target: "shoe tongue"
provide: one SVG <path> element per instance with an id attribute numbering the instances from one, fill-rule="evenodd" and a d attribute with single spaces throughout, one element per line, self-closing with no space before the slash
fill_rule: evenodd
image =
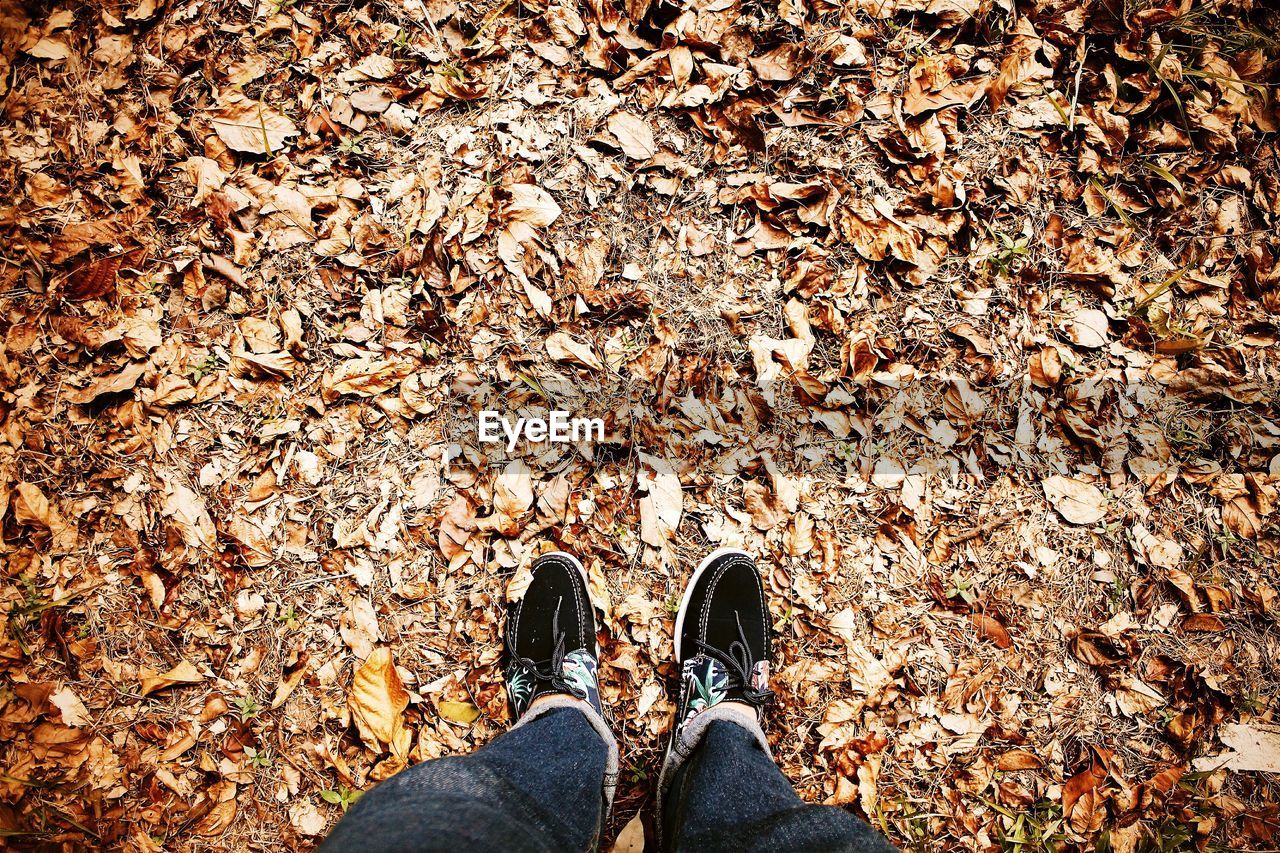
<path id="1" fill-rule="evenodd" d="M 594 677 L 597 666 L 594 656 L 584 647 L 567 652 L 564 656 L 561 666 L 561 676 L 571 672 L 586 671 Z"/>
<path id="2" fill-rule="evenodd" d="M 601 711 L 598 682 L 598 665 L 595 655 L 585 647 L 566 653 L 562 662 L 560 675 L 563 680 L 574 688 L 597 712 Z"/>
<path id="3" fill-rule="evenodd" d="M 767 661 L 757 661 L 746 675 L 748 681 L 746 685 L 736 684 L 730 685 L 730 678 L 737 680 L 737 673 L 733 672 L 719 659 L 703 652 L 685 662 L 683 672 L 686 678 L 691 677 L 699 679 L 700 683 L 713 689 L 709 691 L 714 699 L 710 704 L 715 704 L 726 699 L 741 699 L 744 688 L 751 688 L 757 691 L 762 691 L 768 688 L 769 666 Z"/>

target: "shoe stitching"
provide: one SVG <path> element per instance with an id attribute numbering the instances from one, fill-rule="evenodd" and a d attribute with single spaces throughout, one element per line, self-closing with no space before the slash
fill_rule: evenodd
<path id="1" fill-rule="evenodd" d="M 731 555 L 716 567 L 714 575 L 709 585 L 699 618 L 699 632 L 698 639 L 706 641 L 706 627 L 709 616 L 710 605 L 719 582 L 730 567 L 741 566 L 755 570 L 757 579 L 756 590 L 759 595 L 763 617 L 767 620 L 768 611 L 763 592 L 763 586 L 759 579 L 758 568 L 752 559 L 735 554 Z M 763 630 L 766 658 L 771 650 L 771 645 L 767 623 Z"/>
<path id="2" fill-rule="evenodd" d="M 593 637 L 588 637 L 588 629 L 586 617 L 587 611 L 582 599 L 582 595 L 578 582 L 583 581 L 582 574 L 573 562 L 557 555 L 550 555 L 539 558 L 545 562 L 559 566 L 569 577 L 569 582 L 574 594 L 579 620 L 578 625 L 583 644 L 583 648 L 594 657 L 594 650 Z"/>
<path id="3" fill-rule="evenodd" d="M 586 615 L 581 597 L 581 592 L 579 588 L 579 582 L 582 581 L 581 573 L 577 572 L 576 567 L 569 565 L 565 567 L 565 571 L 573 575 L 570 579 L 570 584 L 574 592 L 575 600 L 578 609 L 579 621 L 579 630 L 584 649 L 590 654 L 591 649 L 586 647 L 587 639 L 587 635 Z"/>
<path id="4" fill-rule="evenodd" d="M 770 614 L 763 590 L 763 580 L 757 572 L 756 581 L 756 587 L 760 600 L 761 610 L 764 659 L 767 666 L 771 664 L 771 648 L 772 644 L 771 637 Z"/>
<path id="5" fill-rule="evenodd" d="M 755 588 L 759 597 L 760 607 L 762 635 L 764 643 L 764 659 L 769 661 L 771 654 L 771 641 L 769 625 L 769 612 L 763 589 L 763 582 L 759 574 L 759 569 L 752 560 L 736 556 L 730 559 L 735 560 L 737 564 L 744 565 L 752 569 L 755 573 Z"/>
<path id="6" fill-rule="evenodd" d="M 699 616 L 698 634 L 697 639 L 705 643 L 707 636 L 707 623 L 709 619 L 709 613 L 716 589 L 725 572 L 729 567 L 727 562 L 721 564 L 715 568 L 713 574 L 706 591 Z"/>
<path id="7" fill-rule="evenodd" d="M 515 605 L 513 617 L 512 638 L 512 649 L 518 653 L 518 649 L 520 636 L 519 632 L 524 600 L 523 596 Z"/>

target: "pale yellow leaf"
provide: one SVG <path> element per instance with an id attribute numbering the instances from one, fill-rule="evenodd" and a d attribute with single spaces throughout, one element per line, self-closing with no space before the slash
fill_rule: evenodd
<path id="1" fill-rule="evenodd" d="M 438 708 L 440 716 L 448 721 L 464 725 L 469 725 L 479 717 L 481 712 L 475 705 L 470 702 L 443 700 L 438 703 Z"/>
<path id="2" fill-rule="evenodd" d="M 515 184 L 509 188 L 511 198 L 506 208 L 506 215 L 509 220 L 526 223 L 534 227 L 546 227 L 555 221 L 561 213 L 561 209 L 552 196 L 544 188 L 531 184 Z"/>
<path id="3" fill-rule="evenodd" d="M 575 362 L 589 368 L 596 370 L 604 369 L 602 364 L 589 345 L 580 342 L 563 332 L 554 332 L 546 338 L 545 345 L 548 353 L 554 360 Z"/>
<path id="4" fill-rule="evenodd" d="M 372 749 L 379 752 L 397 743 L 403 729 L 403 713 L 409 704 L 409 694 L 395 668 L 390 650 L 384 646 L 373 650 L 360 668 L 356 670 L 348 696 L 348 707 L 363 741 Z"/>
<path id="5" fill-rule="evenodd" d="M 224 99 L 216 113 L 211 118 L 212 126 L 219 137 L 231 149 L 246 153 L 273 156 L 281 151 L 289 138 L 298 135 L 298 129 L 288 118 L 238 93 L 231 93 Z"/>
<path id="6" fill-rule="evenodd" d="M 607 124 L 609 132 L 617 139 L 622 150 L 628 157 L 638 160 L 646 160 L 652 157 L 657 150 L 652 129 L 646 121 L 628 112 L 618 112 L 609 117 Z"/>
<path id="7" fill-rule="evenodd" d="M 1046 479 L 1042 484 L 1046 498 L 1050 504 L 1067 522 L 1079 525 L 1092 525 L 1101 520 L 1106 514 L 1105 498 L 1097 487 L 1083 481 L 1059 475 L 1055 475 Z"/>

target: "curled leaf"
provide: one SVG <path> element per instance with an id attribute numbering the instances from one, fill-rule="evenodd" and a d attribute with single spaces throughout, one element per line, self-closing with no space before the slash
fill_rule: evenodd
<path id="1" fill-rule="evenodd" d="M 354 674 L 348 697 L 348 707 L 363 741 L 372 749 L 381 753 L 388 747 L 398 750 L 402 742 L 407 747 L 408 734 L 403 725 L 403 713 L 409 704 L 409 694 L 395 668 L 390 650 L 384 646 L 374 650 Z"/>

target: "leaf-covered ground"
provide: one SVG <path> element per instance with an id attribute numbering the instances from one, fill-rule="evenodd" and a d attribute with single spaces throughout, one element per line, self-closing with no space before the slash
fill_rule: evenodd
<path id="1" fill-rule="evenodd" d="M 563 547 L 584 557 L 602 618 L 602 690 L 622 743 L 624 774 L 611 833 L 650 806 L 672 710 L 671 611 L 693 562 L 713 545 L 742 545 L 762 557 L 780 642 L 770 734 L 780 761 L 806 799 L 847 805 L 911 850 L 1263 850 L 1280 846 L 1277 727 L 1280 512 L 1280 182 L 1277 11 L 1260 0 L 848 0 L 502 0 L 5 2 L 0 3 L 0 331 L 0 552 L 0 833 L 15 848 L 258 849 L 312 846 L 360 791 L 409 763 L 475 748 L 508 725 L 498 665 L 500 617 L 539 548 Z M 566 394 L 609 419 L 605 442 L 495 450 L 467 432 L 478 398 L 536 412 Z"/>

